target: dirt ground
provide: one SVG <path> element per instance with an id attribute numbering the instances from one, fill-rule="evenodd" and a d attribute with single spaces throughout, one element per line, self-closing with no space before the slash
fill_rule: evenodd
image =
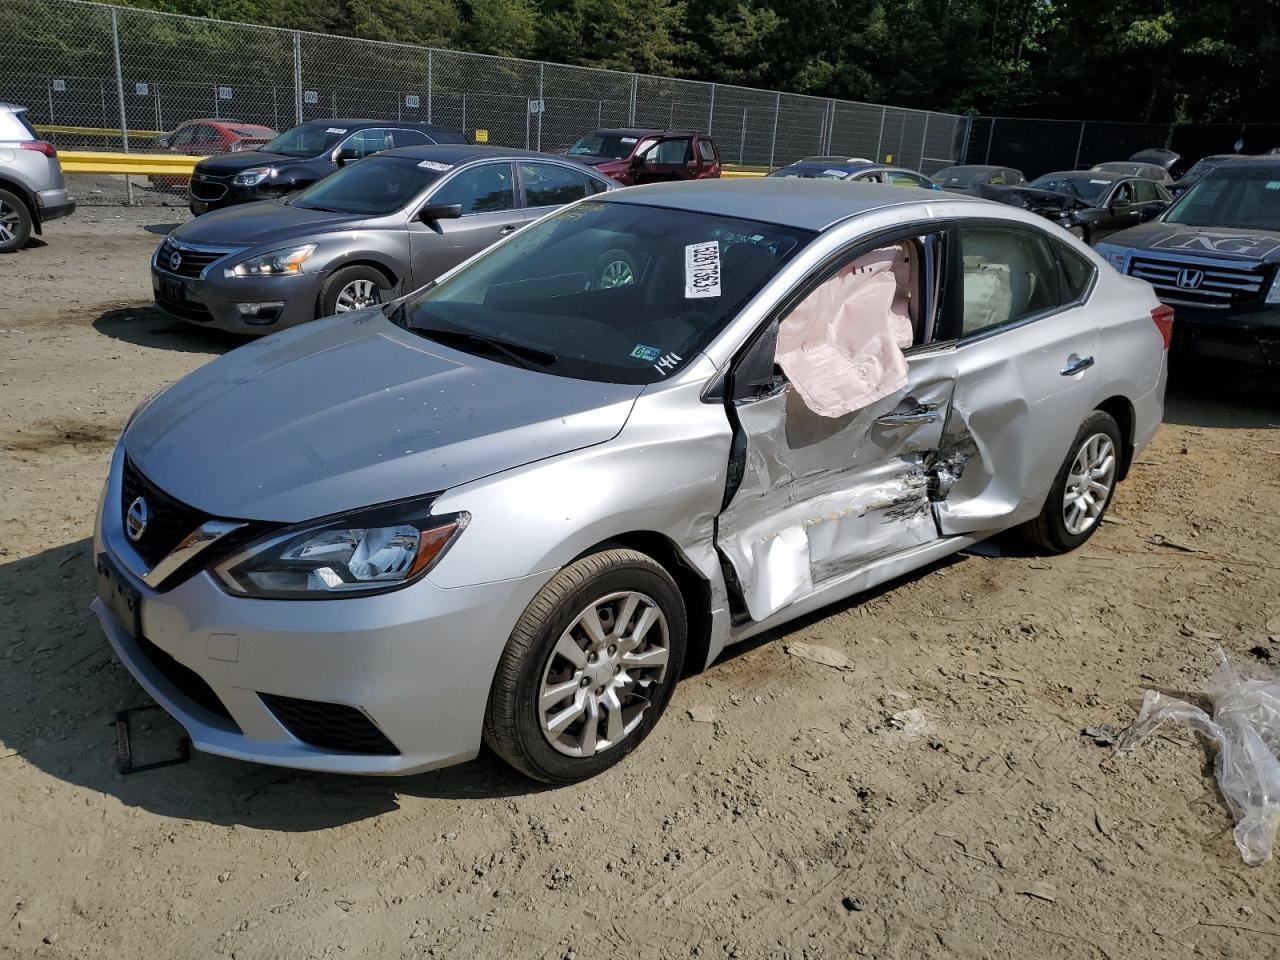
<path id="1" fill-rule="evenodd" d="M 92 515 L 114 439 L 137 400 L 237 343 L 171 323 L 149 310 L 148 256 L 172 211 L 89 208 L 49 227 L 43 244 L 0 260 L 0 771 L 0 956 L 104 958 L 516 957 L 891 958 L 1251 958 L 1280 955 L 1280 863 L 1244 867 L 1202 746 L 1175 729 L 1119 759 L 1080 733 L 1085 726 L 1129 724 L 1146 687 L 1191 691 L 1212 668 L 1218 642 L 1250 673 L 1274 677 L 1280 658 L 1280 432 L 1278 399 L 1226 382 L 1174 390 L 1166 424 L 1116 496 L 1114 518 L 1079 552 L 1050 560 L 1016 554 L 960 556 L 764 638 L 681 684 L 658 731 L 622 766 L 586 784 L 551 791 L 524 780 L 492 758 L 409 779 L 353 779 L 301 774 L 198 755 L 188 764 L 122 778 L 115 773 L 113 711 L 147 702 L 90 617 Z M 823 666 L 787 652 L 797 640 L 832 648 L 850 658 L 848 670 Z M 177 740 L 177 725 L 156 712 L 138 747 L 164 752 Z"/>

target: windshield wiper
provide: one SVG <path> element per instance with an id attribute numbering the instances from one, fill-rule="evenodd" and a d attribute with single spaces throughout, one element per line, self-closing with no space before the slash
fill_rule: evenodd
<path id="1" fill-rule="evenodd" d="M 486 349 L 490 352 L 505 356 L 519 366 L 526 369 L 545 366 L 558 362 L 560 358 L 555 354 L 541 349 L 513 343 L 483 334 L 466 331 L 411 326 L 410 329 L 424 336 L 447 344 L 451 341 Z"/>

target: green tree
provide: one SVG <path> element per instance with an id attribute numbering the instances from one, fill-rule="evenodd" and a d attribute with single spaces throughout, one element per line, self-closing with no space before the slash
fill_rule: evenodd
<path id="1" fill-rule="evenodd" d="M 462 18 L 456 0 L 344 0 L 346 11 L 345 19 L 355 36 L 368 39 L 403 42 L 439 47 L 456 47 L 462 35 Z"/>
<path id="2" fill-rule="evenodd" d="M 680 67 L 687 50 L 684 35 L 686 8 L 685 0 L 649 0 L 637 4 L 614 0 L 568 0 L 544 17 L 539 46 L 542 57 L 564 62 L 625 71 L 634 71 L 672 76 L 682 72 Z"/>
<path id="3" fill-rule="evenodd" d="M 468 49 L 485 54 L 515 57 L 527 57 L 536 49 L 540 12 L 536 0 L 470 0 L 470 14 L 464 35 Z"/>

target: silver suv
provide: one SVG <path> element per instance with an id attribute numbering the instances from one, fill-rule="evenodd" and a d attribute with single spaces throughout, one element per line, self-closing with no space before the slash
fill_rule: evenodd
<path id="1" fill-rule="evenodd" d="M 40 137 L 25 116 L 27 108 L 0 101 L 0 254 L 22 249 L 33 231 L 39 234 L 45 221 L 67 216 L 74 212 L 75 204 L 68 193 L 55 147 Z"/>

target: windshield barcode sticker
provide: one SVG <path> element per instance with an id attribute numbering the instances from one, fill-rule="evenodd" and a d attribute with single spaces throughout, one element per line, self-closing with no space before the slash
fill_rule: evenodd
<path id="1" fill-rule="evenodd" d="M 715 240 L 685 246 L 685 298 L 696 298 L 717 297 L 721 296 L 720 277 L 721 271 L 719 243 Z"/>
<path id="2" fill-rule="evenodd" d="M 348 130 L 345 128 L 339 128 L 331 127 L 326 129 L 326 132 L 332 134 L 345 134 Z"/>
<path id="3" fill-rule="evenodd" d="M 416 165 L 421 168 L 439 172 L 444 172 L 452 169 L 452 164 L 429 160 L 423 160 Z"/>

